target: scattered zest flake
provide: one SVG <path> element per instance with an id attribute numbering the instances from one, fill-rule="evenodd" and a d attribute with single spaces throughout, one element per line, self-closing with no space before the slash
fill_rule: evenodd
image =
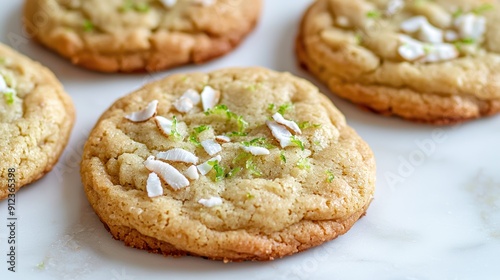
<path id="1" fill-rule="evenodd" d="M 222 181 L 225 177 L 225 171 L 223 167 L 219 165 L 219 161 L 217 160 L 211 160 L 207 162 L 209 163 L 208 164 L 212 166 L 215 172 L 215 174 L 214 181 L 217 182 Z"/>
<path id="2" fill-rule="evenodd" d="M 328 170 L 326 172 L 327 176 L 326 181 L 329 183 L 334 182 L 332 181 L 336 178 L 335 177 L 332 171 Z"/>
<path id="3" fill-rule="evenodd" d="M 194 108 L 194 106 L 198 105 L 201 99 L 200 94 L 196 91 L 192 89 L 189 89 L 179 98 L 174 102 L 174 106 L 179 112 L 186 113 L 190 111 Z"/>
<path id="4" fill-rule="evenodd" d="M 263 175 L 262 173 L 257 167 L 253 161 L 253 158 L 250 158 L 246 161 L 245 166 L 247 170 L 251 175 L 259 177 Z"/>
<path id="5" fill-rule="evenodd" d="M 373 10 L 372 11 L 368 11 L 366 14 L 366 17 L 370 19 L 377 19 L 381 17 L 381 16 L 380 12 Z"/>
<path id="6" fill-rule="evenodd" d="M 311 167 L 309 160 L 309 158 L 301 158 L 297 163 L 297 165 L 300 169 L 309 170 Z"/>
<path id="7" fill-rule="evenodd" d="M 146 3 L 135 3 L 134 0 L 125 0 L 123 5 L 120 7 L 119 11 L 122 12 L 127 12 L 133 10 L 143 13 L 147 12 L 150 10 L 150 6 Z"/>
<path id="8" fill-rule="evenodd" d="M 193 131 L 189 137 L 189 141 L 198 147 L 202 145 L 201 144 L 198 139 L 198 135 L 203 132 L 210 129 L 212 127 L 205 125 L 200 125 L 202 126 L 195 127 L 193 130 Z"/>
<path id="9" fill-rule="evenodd" d="M 12 105 L 13 104 L 15 100 L 14 95 L 15 97 L 16 93 L 15 89 L 11 88 L 7 85 L 7 83 L 2 75 L 0 75 L 0 93 L 3 93 L 6 101 L 8 105 Z"/>
<path id="10" fill-rule="evenodd" d="M 281 151 L 280 156 L 281 161 L 284 163 L 288 162 L 287 161 L 287 160 L 283 151 Z"/>
<path id="11" fill-rule="evenodd" d="M 136 112 L 134 112 L 125 116 L 125 118 L 133 122 L 143 122 L 148 120 L 155 116 L 157 112 L 158 100 L 152 100 L 143 110 Z"/>
<path id="12" fill-rule="evenodd" d="M 240 167 L 236 167 L 232 169 L 224 176 L 227 178 L 231 178 L 233 177 L 243 169 Z"/>
<path id="13" fill-rule="evenodd" d="M 242 145 L 241 148 L 247 152 L 252 153 L 250 154 L 258 156 L 261 155 L 269 155 L 270 153 L 271 152 L 267 149 L 263 147 L 253 146 L 248 146 Z"/>
<path id="14" fill-rule="evenodd" d="M 238 132 L 244 133 L 243 132 L 246 128 L 248 126 L 248 122 L 245 121 L 242 116 L 238 115 L 233 112 L 229 110 L 227 106 L 223 104 L 220 104 L 206 111 L 205 110 L 205 115 L 226 115 L 226 116 L 228 120 L 232 120 L 232 119 L 236 120 L 238 128 Z"/>
<path id="15" fill-rule="evenodd" d="M 219 155 L 199 165 L 197 165 L 197 169 L 198 169 L 201 175 L 205 175 L 210 172 L 213 168 L 213 166 L 210 162 L 216 161 L 219 162 L 222 160 L 222 157 Z"/>
<path id="16" fill-rule="evenodd" d="M 85 19 L 87 20 L 84 20 L 83 24 L 83 28 L 84 32 L 92 32 L 95 28 L 94 23 L 93 25 L 92 21 Z"/>
<path id="17" fill-rule="evenodd" d="M 296 146 L 300 148 L 303 152 L 305 149 L 305 147 L 303 142 L 295 136 L 292 136 L 290 141 Z"/>
<path id="18" fill-rule="evenodd" d="M 313 128 L 317 128 L 321 127 L 321 124 L 314 124 L 308 121 L 304 121 L 306 122 L 302 122 L 298 124 L 299 128 L 304 130 L 306 129 Z"/>

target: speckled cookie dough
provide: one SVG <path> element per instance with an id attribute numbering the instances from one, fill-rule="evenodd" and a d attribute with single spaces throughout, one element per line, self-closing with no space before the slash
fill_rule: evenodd
<path id="1" fill-rule="evenodd" d="M 261 0 L 100 0 L 26 0 L 25 9 L 25 25 L 39 42 L 69 59 L 75 64 L 90 69 L 105 72 L 157 71 L 189 63 L 202 63 L 225 54 L 234 49 L 255 26 L 259 18 L 261 7 Z"/>
<path id="2" fill-rule="evenodd" d="M 346 232 L 365 212 L 373 196 L 375 184 L 375 161 L 370 148 L 346 123 L 344 117 L 318 89 L 308 82 L 286 73 L 280 73 L 260 68 L 221 70 L 205 74 L 174 75 L 153 83 L 119 100 L 104 113 L 91 133 L 85 146 L 81 166 L 82 181 L 90 203 L 113 237 L 123 241 L 129 246 L 167 255 L 195 255 L 223 261 L 270 260 L 293 254 L 332 239 Z"/>
<path id="3" fill-rule="evenodd" d="M 477 0 L 417 0 L 413 1 L 391 0 L 320 0 L 313 3 L 303 18 L 296 46 L 297 54 L 302 66 L 319 78 L 336 94 L 357 104 L 382 114 L 395 115 L 414 121 L 436 124 L 451 124 L 494 114 L 500 112 L 500 30 L 500 12 L 497 1 Z"/>
<path id="4" fill-rule="evenodd" d="M 9 183 L 14 183 L 16 192 L 20 188 L 40 178 L 53 168 L 68 141 L 74 121 L 74 109 L 71 99 L 64 91 L 61 85 L 50 70 L 11 49 L 4 45 L 0 44 L 0 179 L 0 199 L 6 198 L 11 191 L 7 188 Z M 14 181 L 9 182 L 7 178 L 14 179 Z"/>

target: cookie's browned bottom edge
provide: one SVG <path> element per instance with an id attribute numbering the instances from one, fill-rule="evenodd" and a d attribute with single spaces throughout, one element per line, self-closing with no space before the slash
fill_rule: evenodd
<path id="1" fill-rule="evenodd" d="M 310 244 L 301 244 L 301 247 L 291 252 L 283 252 L 274 250 L 269 254 L 264 256 L 260 255 L 250 256 L 246 253 L 239 257 L 234 257 L 230 258 L 224 257 L 205 255 L 201 255 L 177 249 L 174 245 L 143 234 L 136 230 L 125 226 L 114 226 L 106 224 L 102 219 L 100 219 L 107 231 L 110 232 L 114 239 L 121 241 L 127 246 L 138 249 L 145 250 L 151 253 L 161 254 L 167 257 L 170 256 L 174 257 L 191 256 L 200 257 L 211 260 L 227 262 L 258 261 L 269 261 L 298 253 L 332 240 L 339 236 L 344 234 L 362 217 L 366 214 L 366 211 L 371 202 L 371 201 L 363 208 L 346 219 L 341 221 L 321 221 L 341 224 L 343 230 L 331 236 L 326 236 L 318 241 Z"/>
<path id="2" fill-rule="evenodd" d="M 152 65 L 146 61 L 141 67 L 134 67 L 130 68 L 123 66 L 109 68 L 109 67 L 101 65 L 100 60 L 103 58 L 109 59 L 110 57 L 97 53 L 84 53 L 71 57 L 62 54 L 53 48 L 48 46 L 43 43 L 34 35 L 32 39 L 41 46 L 69 60 L 74 65 L 79 66 L 85 69 L 92 71 L 104 73 L 121 73 L 136 74 L 163 71 L 182 66 L 193 64 L 195 65 L 202 64 L 221 57 L 235 50 L 255 28 L 259 20 L 259 16 L 257 16 L 248 29 L 238 34 L 231 36 L 217 38 L 213 37 L 210 39 L 216 44 L 211 44 L 210 48 L 202 51 L 192 51 L 190 55 L 189 60 L 180 62 L 170 63 L 162 65 Z M 117 55 L 115 59 L 126 60 L 127 56 L 121 56 Z M 217 48 L 213 45 L 228 45 L 229 43 L 230 47 Z M 25 28 L 31 29 L 30 25 Z M 151 51 L 151 55 L 156 53 Z"/>

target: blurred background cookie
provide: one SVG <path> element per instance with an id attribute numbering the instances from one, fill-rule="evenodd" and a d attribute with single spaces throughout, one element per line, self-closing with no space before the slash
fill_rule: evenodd
<path id="1" fill-rule="evenodd" d="M 372 111 L 388 115 L 395 115 L 411 120 L 436 124 L 450 124 L 494 114 L 500 111 L 500 40 L 499 28 L 500 16 L 496 1 L 450 0 L 418 1 L 386 0 L 377 1 L 359 0 L 320 0 L 313 3 L 304 16 L 297 41 L 297 54 L 302 66 L 320 79 L 336 94 Z"/>
<path id="2" fill-rule="evenodd" d="M 225 54 L 234 49 L 255 26 L 261 10 L 261 0 L 109 0 L 27 0 L 25 6 L 25 25 L 39 42 L 69 59 L 75 64 L 95 71 L 110 72 L 155 71 L 190 63 L 202 63 Z"/>
<path id="3" fill-rule="evenodd" d="M 74 121 L 75 115 L 74 109 L 71 99 L 64 91 L 61 85 L 50 70 L 11 49 L 4 45 L 0 44 L 0 177 L 0 199 L 5 199 L 12 190 L 12 185 L 16 190 L 40 178 L 52 169 L 67 144 Z"/>

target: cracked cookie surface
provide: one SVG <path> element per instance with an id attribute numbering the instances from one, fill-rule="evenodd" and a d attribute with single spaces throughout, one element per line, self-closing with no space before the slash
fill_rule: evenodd
<path id="1" fill-rule="evenodd" d="M 260 68 L 221 70 L 205 74 L 174 75 L 152 83 L 114 103 L 102 116 L 91 133 L 85 146 L 81 166 L 82 181 L 89 201 L 101 220 L 116 239 L 123 240 L 126 245 L 166 255 L 193 255 L 227 261 L 256 260 L 270 260 L 293 254 L 332 239 L 346 232 L 365 212 L 373 196 L 375 181 L 375 163 L 373 155 L 366 143 L 346 124 L 344 117 L 318 89 L 308 82 L 286 73 L 280 73 Z M 176 190 L 162 181 L 162 195 L 150 198 L 146 190 L 149 172 L 144 163 L 150 157 L 174 148 L 183 149 L 196 155 L 201 163 L 214 158 L 198 143 L 217 135 L 228 135 L 231 142 L 223 141 L 218 166 L 196 180 L 191 180 L 189 186 Z M 219 93 L 218 108 L 223 113 L 204 112 L 200 104 L 185 114 L 180 112 L 174 106 L 180 97 L 189 90 L 201 91 L 208 86 Z M 293 137 L 299 145 L 292 145 L 282 148 L 266 124 L 277 110 L 300 125 L 302 133 Z M 141 122 L 133 122 L 124 117 L 147 107 L 153 101 L 158 101 L 156 116 L 177 120 L 179 134 L 166 136 L 158 128 L 153 119 Z M 258 143 L 268 148 L 268 154 L 254 155 L 245 152 L 245 143 Z M 169 162 L 175 168 L 184 174 L 190 164 Z M 207 204 L 211 197 L 220 203 Z"/>
<path id="2" fill-rule="evenodd" d="M 16 190 L 40 178 L 53 168 L 68 141 L 75 117 L 74 107 L 70 98 L 64 91 L 62 86 L 50 70 L 11 49 L 0 43 L 0 175 L 2 179 L 0 183 L 0 199 L 5 199 L 9 195 L 8 185 L 9 169 L 14 169 Z"/>
<path id="3" fill-rule="evenodd" d="M 27 0 L 25 6 L 25 25 L 39 42 L 79 65 L 89 69 L 105 72 L 157 71 L 189 63 L 201 63 L 223 55 L 235 48 L 254 27 L 260 14 L 261 0 L 219 0 L 211 1 L 191 0 L 163 1 L 164 2 L 177 2 L 170 7 L 158 0 Z"/>
<path id="4" fill-rule="evenodd" d="M 364 0 L 318 0 L 310 7 L 303 18 L 296 44 L 296 52 L 302 66 L 312 73 L 328 86 L 334 93 L 361 106 L 382 114 L 395 115 L 414 121 L 436 124 L 451 124 L 498 113 L 500 109 L 500 87 L 497 82 L 500 78 L 500 46 L 499 12 L 497 1 L 447 0 L 426 1 Z M 407 44 L 404 39 L 409 37 L 421 41 L 423 54 L 427 56 L 437 47 L 448 47 L 447 59 L 430 62 L 424 59 L 405 59 L 406 55 L 400 48 Z M 425 18 L 425 27 L 414 33 L 404 31 L 403 22 L 416 17 Z M 451 39 L 447 35 L 459 36 L 477 28 L 472 22 L 469 26 L 462 26 L 460 20 L 466 16 L 474 23 L 474 19 L 485 25 L 477 29 L 478 34 Z M 399 2 L 401 6 L 389 14 L 389 9 Z M 438 44 L 428 43 L 436 39 L 435 32 L 444 36 L 438 35 Z"/>

